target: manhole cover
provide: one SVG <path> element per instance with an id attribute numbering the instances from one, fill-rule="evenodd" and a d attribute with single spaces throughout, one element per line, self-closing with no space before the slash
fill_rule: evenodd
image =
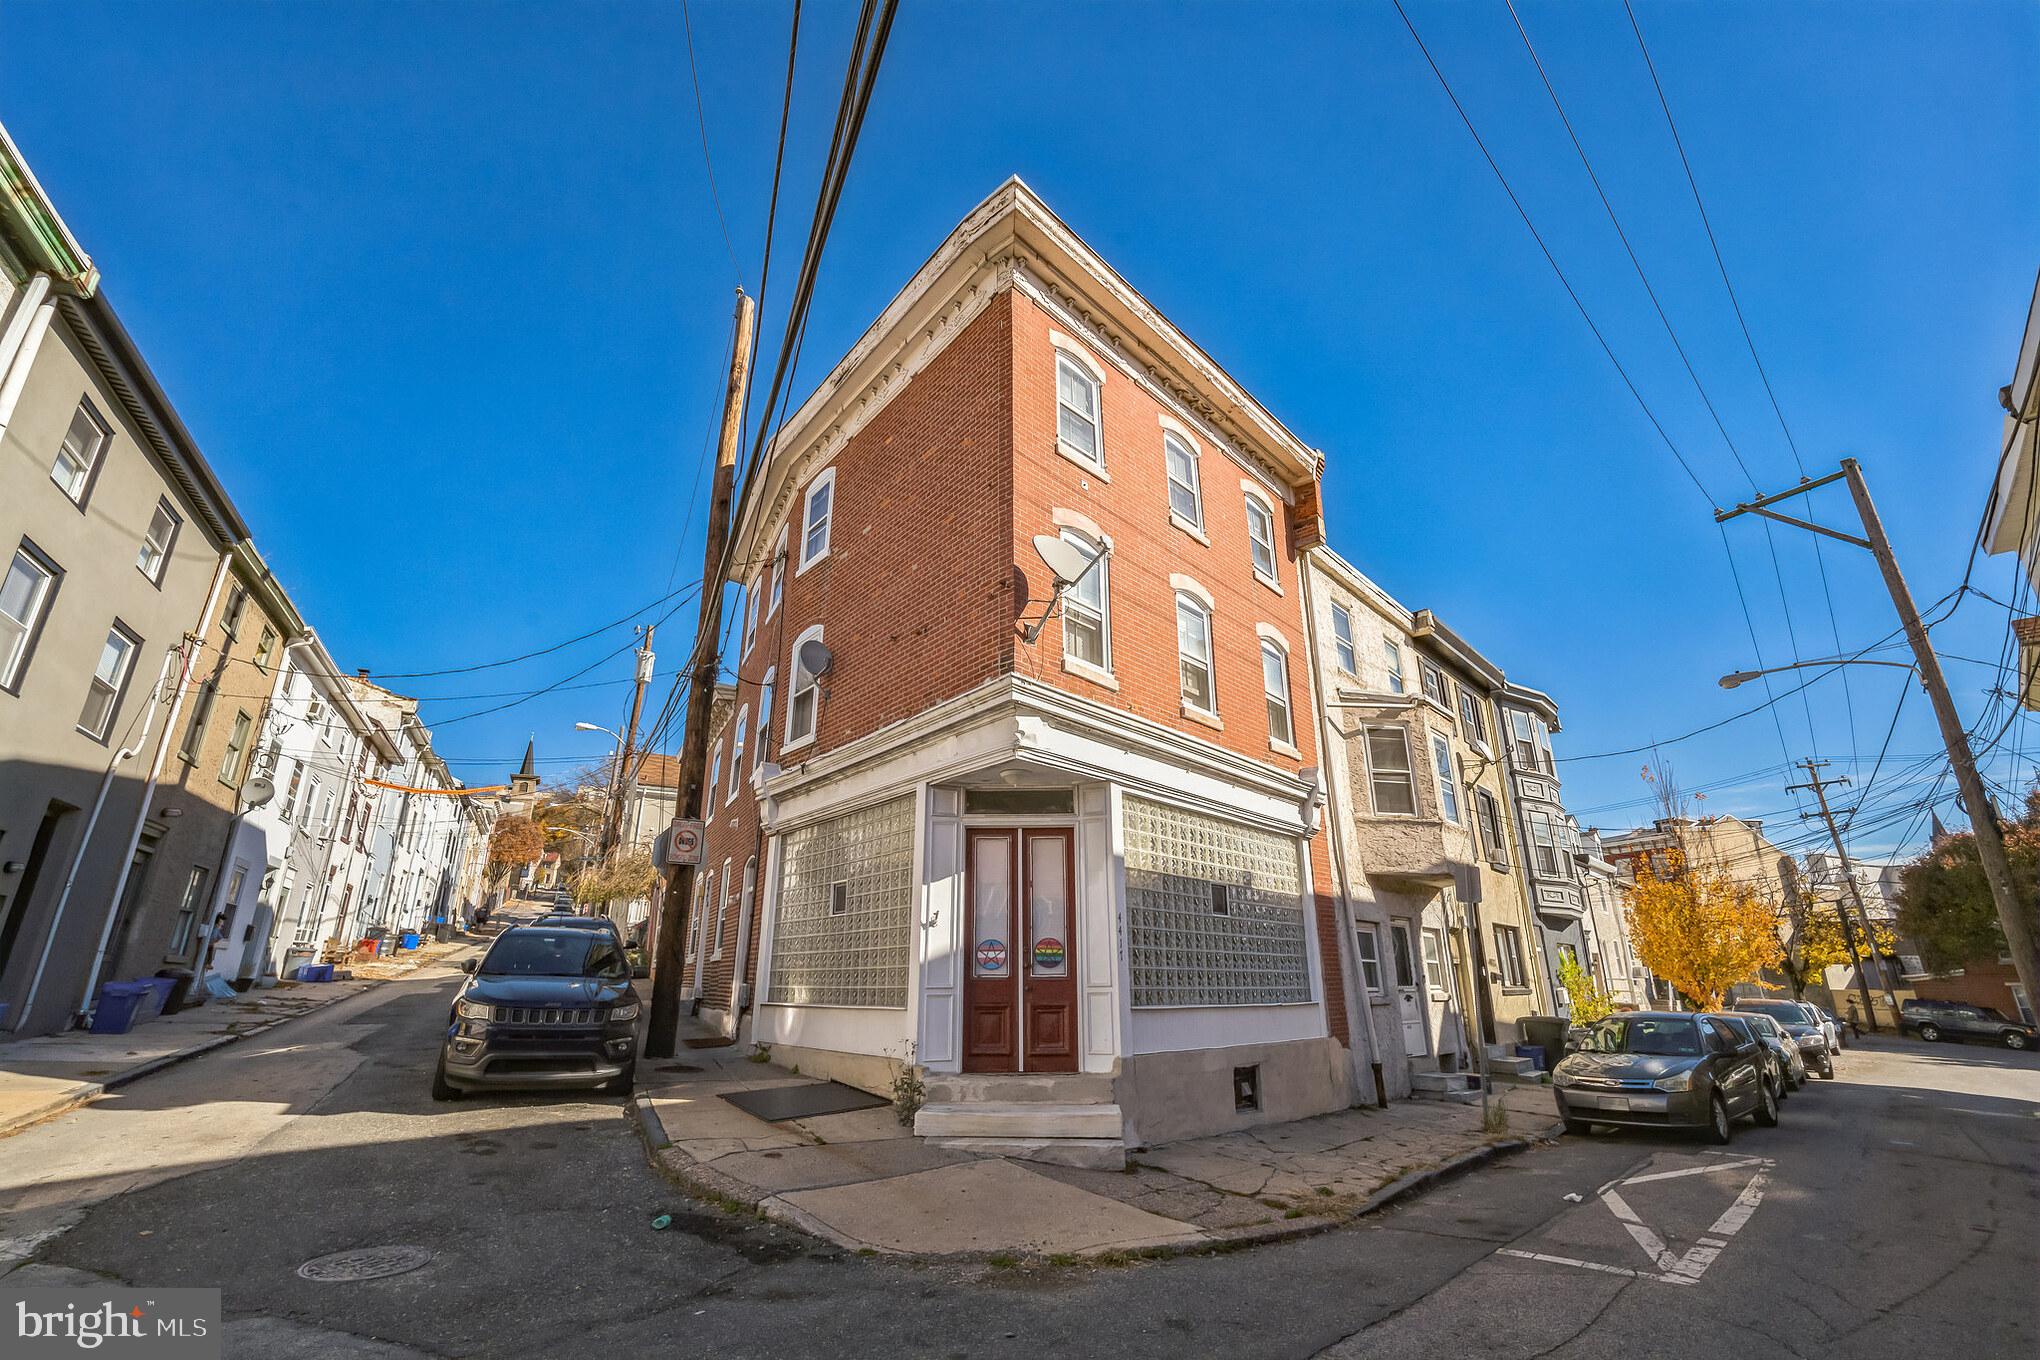
<path id="1" fill-rule="evenodd" d="M 362 1281 L 392 1276 L 417 1269 L 431 1262 L 433 1252 L 420 1247 L 403 1245 L 392 1245 L 344 1251 L 316 1258 L 301 1265 L 296 1274 L 311 1281 L 337 1283 Z"/>

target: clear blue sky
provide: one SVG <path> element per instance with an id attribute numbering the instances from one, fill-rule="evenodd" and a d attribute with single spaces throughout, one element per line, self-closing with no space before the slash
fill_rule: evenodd
<path id="1" fill-rule="evenodd" d="M 9 0 L 0 10 L 0 113 L 102 271 L 107 289 L 299 602 L 345 667 L 431 671 L 524 652 L 613 619 L 699 573 L 697 477 L 716 406 L 733 284 L 756 284 L 790 4 L 697 2 L 693 35 L 734 269 L 707 188 L 678 4 L 174 4 Z M 1755 656 L 1712 517 L 1597 349 L 1389 5 L 938 4 L 906 0 L 829 249 L 796 395 L 804 394 L 967 208 L 1015 171 L 1304 438 L 1326 450 L 1335 546 L 1412 607 L 1431 607 L 1517 678 L 1558 698 L 1570 758 L 1674 737 L 1763 698 L 1713 684 Z M 1960 581 L 1999 445 L 1998 407 L 2040 258 L 2040 103 L 2031 96 L 2040 14 L 2012 3 L 1638 6 L 1746 313 L 1808 468 L 1860 456 L 1923 605 Z M 1531 0 L 1524 21 L 1730 433 L 1767 489 L 1798 475 L 1739 337 L 1621 6 Z M 1652 315 L 1500 3 L 1413 4 L 1413 18 L 1609 339 L 1715 499 L 1749 493 Z M 1765 814 L 1780 835 L 1802 835 L 1779 766 L 1816 748 L 1862 780 L 1892 718 L 1900 672 L 1853 671 L 1854 730 L 1839 680 L 1665 752 L 1710 810 Z M 425 708 L 440 747 L 472 783 L 503 775 L 531 731 L 554 772 L 607 749 L 572 722 L 621 723 L 629 669 L 617 656 L 584 677 L 606 682 L 458 723 L 503 698 L 436 698 Z M 1831 624 L 1809 538 L 1781 527 L 1775 546 L 1801 658 L 1861 648 L 1895 626 L 1869 561 L 1833 544 Z M 790 264 L 805 230 L 855 7 L 809 4 L 780 238 Z M 530 690 L 628 643 L 627 628 L 517 667 L 389 682 L 430 697 Z M 1567 802 L 1604 827 L 1647 816 L 1636 755 L 1565 764 Z M 1728 530 L 1766 661 L 1794 655 L 1763 530 L 1746 518 Z M 1893 809 L 1922 794 L 1935 731 L 1916 691 L 1897 723 L 1874 801 Z M 1953 655 L 1998 660 L 2007 611 L 1975 597 L 1936 636 Z M 1965 712 L 1981 720 L 1996 666 L 1949 663 Z M 660 695 L 689 638 L 691 605 L 659 633 Z M 2015 727 L 1993 764 L 2007 786 L 2032 777 Z M 1906 828 L 1866 811 L 1859 849 L 1875 854 Z M 1984 559 L 1975 581 L 2011 599 L 2010 559 Z M 1844 523 L 1846 498 L 1825 492 L 1815 508 Z"/>

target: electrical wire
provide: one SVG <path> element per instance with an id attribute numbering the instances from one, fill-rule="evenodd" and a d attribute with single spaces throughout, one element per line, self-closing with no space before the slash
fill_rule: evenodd
<path id="1" fill-rule="evenodd" d="M 683 27 L 697 114 L 697 121 L 711 198 L 735 277 L 741 283 L 742 275 L 717 189 L 705 119 L 705 114 L 691 29 L 691 20 L 687 0 L 681 0 Z"/>

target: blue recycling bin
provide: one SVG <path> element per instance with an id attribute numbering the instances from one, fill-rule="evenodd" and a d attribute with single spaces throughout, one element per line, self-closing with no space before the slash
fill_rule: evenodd
<path id="1" fill-rule="evenodd" d="M 153 1000 L 153 989 L 147 984 L 135 982 L 108 982 L 102 986 L 90 1027 L 90 1033 L 125 1034 L 131 1030 L 144 1007 Z"/>
<path id="2" fill-rule="evenodd" d="M 401 934 L 399 944 L 401 950 L 413 950 L 419 947 L 421 939 L 419 932 L 406 931 Z"/>

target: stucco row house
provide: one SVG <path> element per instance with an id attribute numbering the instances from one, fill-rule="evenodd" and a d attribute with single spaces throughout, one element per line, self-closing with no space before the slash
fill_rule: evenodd
<path id="1" fill-rule="evenodd" d="M 103 983 L 207 966 L 242 986 L 277 974 L 293 947 L 304 957 L 350 944 L 374 854 L 365 829 L 399 813 L 361 780 L 401 774 L 454 786 L 436 757 L 405 764 L 407 750 L 430 754 L 424 733 L 370 713 L 358 701 L 258 550 L 252 533 L 102 292 L 97 272 L 0 128 L 0 1013 L 0 1025 L 18 1034 L 52 1033 L 90 1014 Z M 413 877 L 442 881 L 486 813 L 449 796 L 430 814 L 436 830 Z M 417 892 L 388 909 L 419 920 Z"/>
<path id="2" fill-rule="evenodd" d="M 1319 489 L 1326 457 L 1287 428 L 1015 179 L 971 212 L 783 427 L 736 514 L 735 694 L 712 734 L 704 863 L 689 910 L 684 979 L 702 1015 L 807 1071 L 883 1092 L 905 1066 L 923 1075 L 922 1136 L 1084 1164 L 1119 1165 L 1127 1148 L 1394 1098 L 1423 1083 L 1463 1086 L 1482 1049 L 1512 1057 L 1522 1018 L 1559 1007 L 1550 957 L 1587 908 L 1539 848 L 1574 849 L 1520 810 L 1512 712 L 1543 714 L 1541 808 L 1559 807 L 1547 740 L 1556 713 L 1427 611 L 1409 611 L 1330 551 Z"/>

